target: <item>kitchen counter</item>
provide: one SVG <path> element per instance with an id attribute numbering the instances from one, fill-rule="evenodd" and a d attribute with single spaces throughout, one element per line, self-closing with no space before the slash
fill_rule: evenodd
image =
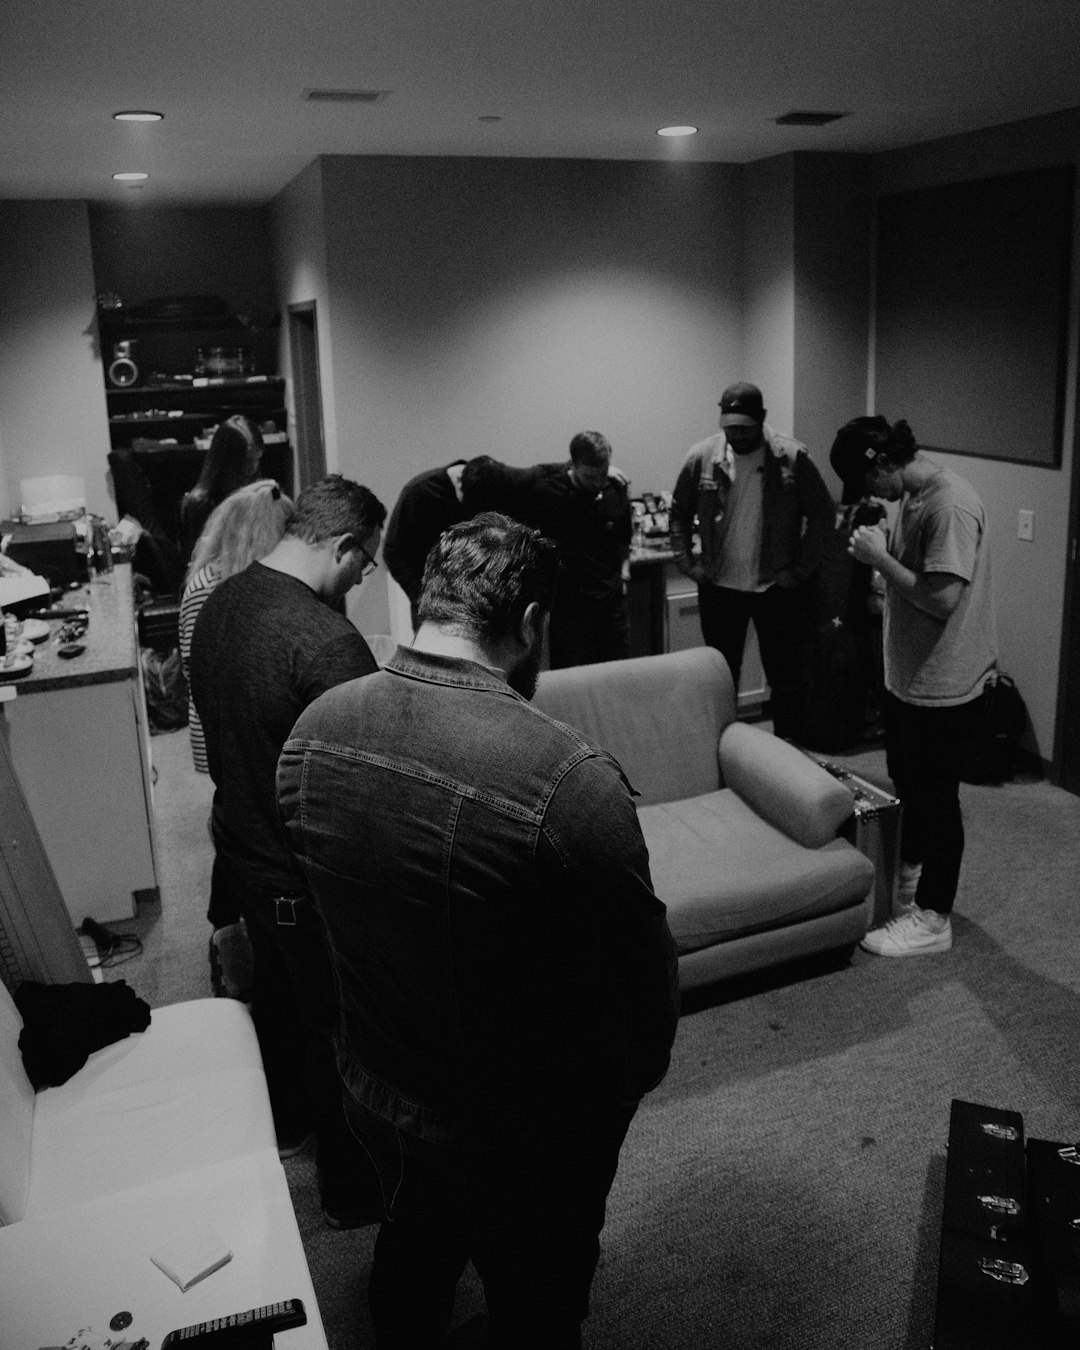
<path id="1" fill-rule="evenodd" d="M 669 562 L 674 560 L 675 556 L 668 539 L 664 537 L 650 543 L 632 546 L 630 554 L 630 561 L 631 567 L 646 566 Z"/>
<path id="2" fill-rule="evenodd" d="M 58 634 L 65 620 L 50 620 L 50 636 L 36 646 L 32 673 L 3 687 L 15 693 L 4 705 L 12 764 L 72 921 L 77 925 L 87 916 L 101 923 L 133 916 L 137 895 L 157 887 L 149 733 L 139 660 L 130 565 L 123 565 L 66 594 L 60 605 L 65 609 L 88 608 L 90 625 L 78 640 L 86 651 L 69 661 L 58 655 Z"/>
<path id="3" fill-rule="evenodd" d="M 65 659 L 58 654 L 58 634 L 66 619 L 49 620 L 51 636 L 34 647 L 34 667 L 28 675 L 14 683 L 19 696 L 131 679 L 139 672 L 138 651 L 134 621 L 131 566 L 124 564 L 65 595 L 56 605 L 65 609 L 86 608 L 89 612 L 89 625 L 85 634 L 77 640 L 86 647 L 79 657 Z"/>

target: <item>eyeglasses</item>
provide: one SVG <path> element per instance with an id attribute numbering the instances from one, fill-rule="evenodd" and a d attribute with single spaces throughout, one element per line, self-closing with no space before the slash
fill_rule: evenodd
<path id="1" fill-rule="evenodd" d="M 362 554 L 365 561 L 360 574 L 360 578 L 362 579 L 368 576 L 377 569 L 378 563 L 359 542 L 356 546 L 357 550 Z"/>

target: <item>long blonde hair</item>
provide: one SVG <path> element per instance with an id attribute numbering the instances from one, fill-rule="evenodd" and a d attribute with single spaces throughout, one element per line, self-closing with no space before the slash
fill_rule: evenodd
<path id="1" fill-rule="evenodd" d="M 252 562 L 268 554 L 279 542 L 294 514 L 293 504 L 273 479 L 260 479 L 231 493 L 211 513 L 193 551 L 187 574 L 187 581 L 200 569 L 213 564 L 222 580 L 244 569 Z"/>

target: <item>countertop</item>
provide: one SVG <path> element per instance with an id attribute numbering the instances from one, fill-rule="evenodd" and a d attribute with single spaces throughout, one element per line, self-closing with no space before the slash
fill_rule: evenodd
<path id="1" fill-rule="evenodd" d="M 671 548 L 667 537 L 663 537 L 650 544 L 642 546 L 632 546 L 630 554 L 630 563 L 632 567 L 668 562 L 673 560 L 675 555 Z"/>
<path id="2" fill-rule="evenodd" d="M 122 564 L 75 590 L 67 592 L 55 605 L 67 609 L 86 608 L 89 612 L 89 626 L 79 642 L 85 645 L 84 653 L 70 660 L 59 657 L 57 634 L 66 619 L 50 620 L 50 636 L 34 647 L 34 665 L 30 674 L 3 686 L 13 688 L 19 696 L 124 680 L 132 677 L 140 670 L 134 618 L 130 564 Z"/>

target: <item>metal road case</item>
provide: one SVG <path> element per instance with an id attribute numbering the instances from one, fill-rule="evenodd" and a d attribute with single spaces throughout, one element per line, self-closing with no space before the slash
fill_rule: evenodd
<path id="1" fill-rule="evenodd" d="M 809 752 L 804 752 L 846 786 L 855 798 L 855 813 L 841 832 L 875 864 L 872 927 L 881 926 L 891 918 L 897 883 L 902 808 L 898 798 L 855 774 L 842 765 Z"/>

